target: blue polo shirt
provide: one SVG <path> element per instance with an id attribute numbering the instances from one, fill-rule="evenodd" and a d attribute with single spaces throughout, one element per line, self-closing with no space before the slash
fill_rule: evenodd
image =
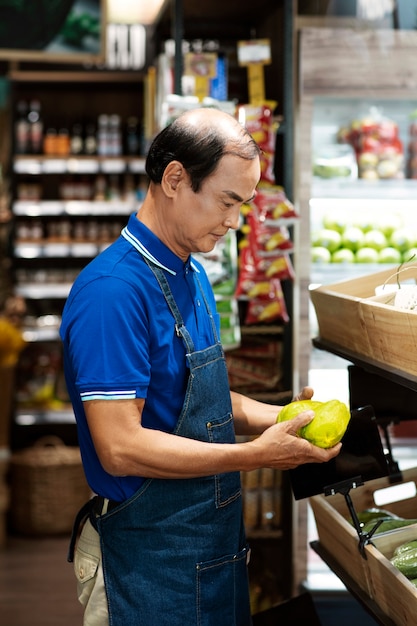
<path id="1" fill-rule="evenodd" d="M 136 492 L 144 480 L 139 477 L 114 477 L 105 472 L 97 457 L 89 431 L 84 410 L 84 402 L 93 399 L 107 400 L 145 398 L 142 422 L 145 427 L 173 432 L 182 408 L 188 377 L 184 342 L 175 334 L 175 323 L 160 287 L 142 255 L 146 256 L 162 268 L 185 324 L 193 340 L 196 351 L 214 344 L 213 331 L 200 288 L 204 290 L 219 331 L 219 324 L 213 292 L 203 267 L 190 257 L 185 263 L 168 248 L 144 225 L 133 214 L 119 238 L 81 271 L 72 288 L 64 308 L 60 333 L 63 342 L 66 383 L 76 417 L 80 449 L 88 482 L 93 492 L 117 501 L 125 500 Z"/>

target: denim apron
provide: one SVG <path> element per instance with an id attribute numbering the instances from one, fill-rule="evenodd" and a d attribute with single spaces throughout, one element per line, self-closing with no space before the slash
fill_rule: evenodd
<path id="1" fill-rule="evenodd" d="M 243 524 L 240 473 L 233 472 L 192 479 L 147 479 L 132 497 L 96 520 L 100 537 L 110 626 L 251 626 L 251 621 L 247 570 L 248 552 Z M 211 318 L 216 344 L 200 351 L 195 351 L 191 337 L 184 325 L 179 311 L 162 270 L 144 257 L 159 283 L 174 318 L 176 334 L 185 343 L 189 377 L 183 406 L 174 435 L 212 443 L 235 443 L 235 436 L 229 386 L 224 355 L 206 299 L 205 304 Z"/>

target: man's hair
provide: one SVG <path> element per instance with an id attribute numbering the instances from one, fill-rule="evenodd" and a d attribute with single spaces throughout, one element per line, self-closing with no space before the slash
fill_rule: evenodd
<path id="1" fill-rule="evenodd" d="M 259 147 L 250 134 L 237 120 L 232 119 L 238 128 L 238 132 L 227 134 L 211 121 L 200 125 L 191 124 L 184 120 L 182 115 L 165 128 L 156 136 L 151 145 L 146 160 L 146 171 L 151 181 L 157 184 L 161 183 L 163 174 L 168 164 L 174 160 L 180 162 L 190 176 L 191 186 L 194 192 L 199 192 L 203 181 L 215 171 L 221 159 L 228 154 L 232 154 L 246 160 L 254 160 L 261 152 Z"/>

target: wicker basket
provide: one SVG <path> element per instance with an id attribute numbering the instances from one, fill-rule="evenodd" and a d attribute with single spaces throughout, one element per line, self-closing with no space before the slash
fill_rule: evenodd
<path id="1" fill-rule="evenodd" d="M 66 446 L 58 437 L 42 437 L 31 447 L 12 454 L 10 466 L 11 498 L 10 519 L 13 530 L 26 535 L 44 535 L 70 533 L 75 515 L 84 503 L 92 496 L 84 475 L 79 448 Z"/>

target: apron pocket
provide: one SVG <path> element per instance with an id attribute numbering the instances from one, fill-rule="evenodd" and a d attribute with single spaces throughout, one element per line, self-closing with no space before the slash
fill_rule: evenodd
<path id="1" fill-rule="evenodd" d="M 236 554 L 227 555 L 218 559 L 197 563 L 197 626 L 248 626 L 252 625 L 250 610 L 247 569 L 248 548 L 246 548 Z"/>
<path id="2" fill-rule="evenodd" d="M 215 503 L 217 508 L 222 507 L 235 500 L 241 496 L 240 472 L 232 472 L 215 475 Z M 232 414 L 229 413 L 217 420 L 213 420 L 207 423 L 208 440 L 212 443 L 235 443 L 234 421 Z"/>

